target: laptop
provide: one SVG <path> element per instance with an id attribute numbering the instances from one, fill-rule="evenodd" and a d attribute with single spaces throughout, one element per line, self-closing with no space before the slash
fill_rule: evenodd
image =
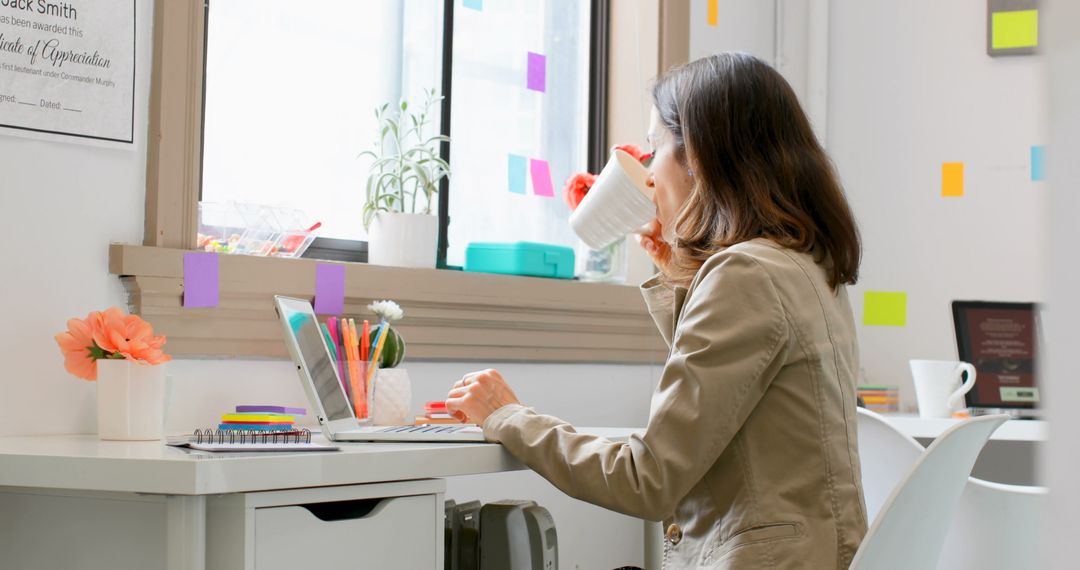
<path id="1" fill-rule="evenodd" d="M 998 302 L 957 300 L 952 302 L 952 309 L 959 359 L 972 364 L 977 372 L 975 386 L 965 395 L 966 403 L 974 415 L 1005 413 L 1017 417 L 1038 417 L 1040 400 L 1037 363 L 1040 346 L 1040 313 L 1038 304 L 1027 302 Z"/>
<path id="2" fill-rule="evenodd" d="M 365 426 L 360 424 L 346 395 L 343 384 L 310 302 L 306 300 L 275 295 L 275 308 L 283 327 L 285 341 L 309 401 L 324 435 L 332 441 L 453 442 L 484 442 L 481 427 L 469 424 L 408 426 Z"/>

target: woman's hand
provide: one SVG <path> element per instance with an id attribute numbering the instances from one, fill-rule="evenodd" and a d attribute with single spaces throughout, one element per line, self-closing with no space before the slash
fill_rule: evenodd
<path id="1" fill-rule="evenodd" d="M 521 403 L 504 379 L 495 369 L 490 369 L 467 374 L 452 387 L 447 396 L 446 403 L 448 412 L 460 421 L 482 425 L 489 415 L 505 405 Z"/>
<path id="2" fill-rule="evenodd" d="M 654 219 L 639 230 L 635 235 L 639 244 L 650 256 L 657 267 L 666 275 L 670 274 L 668 270 L 672 259 L 672 250 L 670 246 L 663 238 L 663 229 L 659 220 Z"/>

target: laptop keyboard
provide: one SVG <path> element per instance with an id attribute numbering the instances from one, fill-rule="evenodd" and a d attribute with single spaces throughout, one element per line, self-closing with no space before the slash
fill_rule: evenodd
<path id="1" fill-rule="evenodd" d="M 425 425 L 421 426 L 393 426 L 378 430 L 378 433 L 453 433 L 461 430 L 467 427 L 474 427 L 476 426 L 456 425 Z"/>

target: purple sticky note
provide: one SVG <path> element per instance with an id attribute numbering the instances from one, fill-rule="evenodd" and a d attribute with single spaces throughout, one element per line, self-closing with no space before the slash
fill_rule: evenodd
<path id="1" fill-rule="evenodd" d="M 183 258 L 183 289 L 183 306 L 187 308 L 202 307 L 216 307 L 219 303 L 219 259 L 217 253 L 209 252 L 186 252 Z"/>
<path id="2" fill-rule="evenodd" d="M 532 52 L 528 52 L 527 88 L 531 90 L 542 92 L 546 92 L 546 56 Z"/>
<path id="3" fill-rule="evenodd" d="M 530 166 L 532 182 L 533 182 L 534 195 L 548 197 L 553 197 L 554 193 L 553 188 L 549 164 L 547 161 L 539 159 L 531 159 Z"/>
<path id="4" fill-rule="evenodd" d="M 316 268 L 316 293 L 314 303 L 315 314 L 325 314 L 338 315 L 344 313 L 345 279 L 345 266 L 336 264 L 318 264 Z"/>

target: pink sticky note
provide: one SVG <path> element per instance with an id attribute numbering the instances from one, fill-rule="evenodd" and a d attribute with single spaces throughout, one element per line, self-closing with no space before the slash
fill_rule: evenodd
<path id="1" fill-rule="evenodd" d="M 546 92 L 546 58 L 544 55 L 531 52 L 528 53 L 527 89 L 543 92 Z"/>
<path id="2" fill-rule="evenodd" d="M 345 266 L 335 264 L 318 264 L 316 268 L 316 293 L 314 301 L 314 310 L 316 314 L 327 314 L 338 315 L 344 313 L 345 277 Z"/>
<path id="3" fill-rule="evenodd" d="M 183 283 L 183 306 L 188 308 L 199 307 L 216 307 L 219 303 L 219 259 L 217 253 L 209 252 L 188 252 L 184 254 L 183 265 L 184 278 Z"/>
<path id="4" fill-rule="evenodd" d="M 553 197 L 554 193 L 549 164 L 546 160 L 536 159 L 531 159 L 530 164 L 531 176 L 533 184 L 534 194 L 538 196 Z"/>

